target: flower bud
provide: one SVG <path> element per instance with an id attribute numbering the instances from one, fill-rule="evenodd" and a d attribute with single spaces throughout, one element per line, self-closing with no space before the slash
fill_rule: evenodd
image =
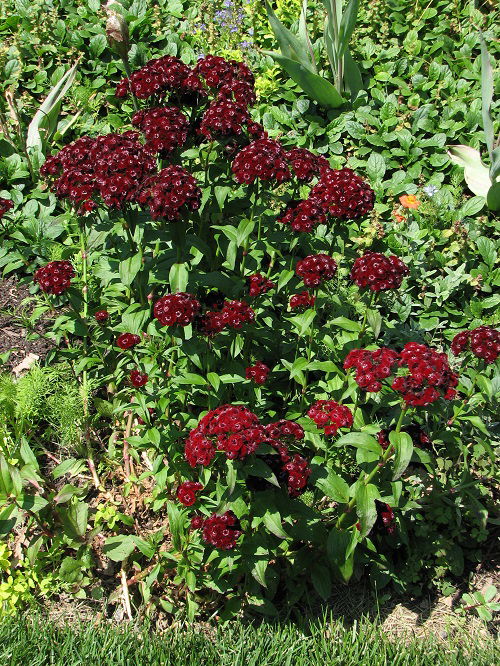
<path id="1" fill-rule="evenodd" d="M 106 24 L 106 32 L 108 43 L 122 58 L 126 58 L 129 50 L 130 50 L 130 43 L 128 26 L 122 15 L 110 10 Z"/>

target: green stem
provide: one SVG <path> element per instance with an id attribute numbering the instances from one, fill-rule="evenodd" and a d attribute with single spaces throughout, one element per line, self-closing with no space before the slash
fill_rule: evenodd
<path id="1" fill-rule="evenodd" d="M 477 382 L 479 376 L 479 372 L 477 370 L 475 375 L 470 388 L 466 395 L 466 397 L 458 409 L 456 413 L 448 422 L 448 426 L 451 426 L 456 419 L 461 415 L 469 401 L 474 392 Z"/>
<path id="2" fill-rule="evenodd" d="M 315 331 L 314 322 L 316 317 L 314 317 L 311 323 L 307 349 L 307 362 L 309 366 L 311 360 L 312 354 L 312 348 L 314 332 Z M 301 409 L 304 409 L 305 395 L 308 384 L 309 371 L 306 368 L 305 375 L 305 384 L 302 391 L 301 404 Z M 316 315 L 316 309 L 317 297 L 318 289 L 314 289 L 314 302 L 313 309 Z"/>
<path id="3" fill-rule="evenodd" d="M 131 75 L 131 72 L 127 57 L 122 56 L 121 58 L 128 78 L 130 82 Z M 136 111 L 140 110 L 139 109 L 138 103 L 135 95 L 131 87 L 130 86 L 130 91 L 132 96 L 132 100 L 135 112 Z"/>

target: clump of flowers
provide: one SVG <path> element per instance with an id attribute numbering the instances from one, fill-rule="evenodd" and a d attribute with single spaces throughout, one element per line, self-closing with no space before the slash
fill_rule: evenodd
<path id="1" fill-rule="evenodd" d="M 322 156 L 314 154 L 308 150 L 303 148 L 294 148 L 286 152 L 286 157 L 290 164 L 297 179 L 301 182 L 310 182 L 314 176 L 318 176 L 324 171 L 330 169 L 328 161 Z"/>
<path id="2" fill-rule="evenodd" d="M 471 352 L 477 357 L 482 359 L 488 364 L 494 363 L 500 354 L 500 332 L 488 326 L 484 325 L 475 329 L 461 332 L 454 337 L 451 346 L 452 353 L 457 356 L 464 351 L 470 348 Z"/>
<path id="3" fill-rule="evenodd" d="M 458 383 L 458 376 L 451 370 L 446 354 L 438 352 L 434 349 L 418 343 L 410 342 L 405 345 L 399 356 L 399 367 L 409 371 L 408 375 L 396 377 L 391 385 L 393 389 L 401 393 L 403 398 L 408 405 L 417 406 L 425 406 L 436 401 L 442 396 L 448 400 L 453 398 L 456 394 L 455 388 Z"/>
<path id="4" fill-rule="evenodd" d="M 124 350 L 131 348 L 139 344 L 141 339 L 138 335 L 130 333 L 123 333 L 118 336 L 116 342 L 117 346 Z"/>
<path id="5" fill-rule="evenodd" d="M 292 443 L 304 439 L 304 430 L 301 425 L 292 420 L 283 419 L 271 423 L 265 426 L 265 431 L 267 436 L 276 443 L 276 442 L 283 443 Z"/>
<path id="6" fill-rule="evenodd" d="M 271 139 L 263 138 L 254 141 L 240 151 L 236 156 L 232 164 L 232 170 L 236 180 L 240 183 L 250 184 L 258 179 L 262 181 L 275 181 L 278 183 L 282 183 L 290 179 L 291 175 L 286 158 L 286 153 L 279 142 Z"/>
<path id="7" fill-rule="evenodd" d="M 284 465 L 284 470 L 288 473 L 287 483 L 290 496 L 295 497 L 299 495 L 304 491 L 308 481 L 308 479 L 312 471 L 306 459 L 298 454 L 294 454 Z"/>
<path id="8" fill-rule="evenodd" d="M 222 85 L 218 91 L 217 100 L 225 100 L 233 102 L 238 105 L 241 109 L 245 109 L 249 106 L 252 106 L 256 101 L 256 96 L 253 85 L 244 80 L 232 79 Z"/>
<path id="9" fill-rule="evenodd" d="M 265 276 L 259 272 L 251 275 L 247 278 L 249 286 L 249 293 L 250 297 L 256 297 L 267 292 L 275 287 L 275 283 L 274 283 Z"/>
<path id="10" fill-rule="evenodd" d="M 326 281 L 332 279 L 336 272 L 337 268 L 337 264 L 333 258 L 325 254 L 318 254 L 316 255 L 310 255 L 298 262 L 295 269 L 296 274 L 301 278 L 306 286 L 317 286 Z"/>
<path id="11" fill-rule="evenodd" d="M 355 376 L 355 380 L 360 388 L 369 392 L 377 392 L 381 390 L 382 386 L 382 380 L 388 378 L 392 372 L 399 359 L 399 355 L 396 351 L 383 347 L 373 351 L 362 349 L 354 349 L 349 352 L 344 362 L 344 369 L 347 370 L 353 367 L 356 371 Z"/>
<path id="12" fill-rule="evenodd" d="M 400 259 L 393 255 L 387 257 L 381 253 L 371 252 L 366 252 L 363 256 L 356 259 L 353 266 L 349 277 L 361 288 L 369 287 L 371 291 L 379 291 L 399 288 L 402 282 L 404 276 L 408 274 L 409 270 L 405 263 Z"/>
<path id="13" fill-rule="evenodd" d="M 157 154 L 162 158 L 166 158 L 176 149 L 184 145 L 188 136 L 189 124 L 188 118 L 176 107 L 159 107 L 136 112 L 132 118 L 132 125 L 139 128 L 146 138 L 145 148 L 153 154 Z"/>
<path id="14" fill-rule="evenodd" d="M 223 99 L 213 101 L 203 115 L 199 130 L 198 132 L 210 140 L 217 137 L 237 136 L 242 134 L 244 126 L 250 119 L 248 112 L 239 105 L 229 100 Z"/>
<path id="15" fill-rule="evenodd" d="M 316 297 L 305 289 L 301 293 L 295 294 L 290 297 L 289 304 L 291 310 L 297 310 L 302 311 L 306 309 L 314 307 Z"/>
<path id="16" fill-rule="evenodd" d="M 154 305 L 154 315 L 163 326 L 171 326 L 175 325 L 186 326 L 192 323 L 201 307 L 200 302 L 191 294 L 184 292 L 180 292 L 173 294 L 168 294 L 160 298 Z"/>
<path id="17" fill-rule="evenodd" d="M 50 294 L 59 295 L 68 289 L 71 285 L 71 280 L 75 274 L 72 264 L 68 261 L 52 261 L 36 270 L 34 274 L 34 279 L 39 285 L 41 290 Z"/>
<path id="18" fill-rule="evenodd" d="M 109 317 L 110 316 L 108 311 L 106 310 L 100 310 L 96 312 L 95 312 L 94 316 L 95 320 L 99 323 L 102 323 L 106 321 Z"/>
<path id="19" fill-rule="evenodd" d="M 176 165 L 169 165 L 158 173 L 146 179 L 141 185 L 140 189 L 134 198 L 138 203 L 149 208 L 151 216 L 154 220 L 165 219 L 172 221 L 179 220 L 183 213 L 199 210 L 201 198 L 201 191 L 197 184 L 195 179 L 188 171 Z"/>
<path id="20" fill-rule="evenodd" d="M 375 198 L 375 194 L 371 187 L 350 169 L 333 170 L 324 168 L 320 180 L 311 190 L 309 198 L 317 203 L 325 212 L 336 218 L 343 219 L 355 219 L 365 215 L 373 209 Z"/>
<path id="21" fill-rule="evenodd" d="M 288 225 L 295 231 L 311 233 L 317 225 L 326 223 L 326 216 L 321 207 L 317 205 L 314 201 L 308 199 L 298 202 L 292 202 L 278 218 L 278 222 Z"/>
<path id="22" fill-rule="evenodd" d="M 332 400 L 319 400 L 310 407 L 308 411 L 308 415 L 315 423 L 319 427 L 323 429 L 326 435 L 336 435 L 338 430 L 343 427 L 351 427 L 353 424 L 353 414 L 349 408 Z"/>
<path id="23" fill-rule="evenodd" d="M 205 542 L 221 550 L 232 550 L 236 545 L 237 539 L 241 536 L 242 532 L 236 528 L 237 521 L 235 516 L 231 511 L 227 511 L 221 515 L 213 514 L 208 518 L 203 521 L 202 530 L 202 537 Z"/>
<path id="24" fill-rule="evenodd" d="M 7 199 L 0 197 L 0 219 L 2 219 L 5 214 L 12 208 L 14 204 L 12 200 Z"/>
<path id="25" fill-rule="evenodd" d="M 141 388 L 147 383 L 148 379 L 148 375 L 139 371 L 138 369 L 133 369 L 130 373 L 130 380 L 133 386 L 137 388 Z"/>
<path id="26" fill-rule="evenodd" d="M 261 361 L 257 361 L 254 366 L 247 367 L 245 373 L 246 379 L 252 380 L 257 384 L 261 385 L 265 383 L 268 375 L 271 369 Z"/>
<path id="27" fill-rule="evenodd" d="M 196 493 L 202 490 L 203 486 L 201 483 L 193 481 L 186 481 L 181 483 L 177 489 L 176 495 L 179 502 L 186 506 L 192 506 L 196 501 Z"/>
<path id="28" fill-rule="evenodd" d="M 245 81 L 253 86 L 255 80 L 251 71 L 245 63 L 232 60 L 227 60 L 221 57 L 208 54 L 203 58 L 199 59 L 194 69 L 194 73 L 203 79 L 207 86 L 211 88 L 219 88 L 224 84 L 232 80 L 236 80 Z"/>
<path id="29" fill-rule="evenodd" d="M 240 329 L 244 324 L 253 322 L 255 318 L 255 312 L 246 302 L 234 300 L 235 301 L 225 301 L 221 309 L 206 312 L 198 321 L 198 326 L 202 333 L 206 335 L 214 335 L 221 332 L 226 328 Z"/>

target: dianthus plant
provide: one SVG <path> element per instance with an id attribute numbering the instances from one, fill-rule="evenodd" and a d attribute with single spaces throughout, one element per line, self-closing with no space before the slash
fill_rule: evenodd
<path id="1" fill-rule="evenodd" d="M 320 596 L 328 597 L 333 579 L 349 580 L 357 566 L 375 556 L 382 538 L 396 545 L 396 534 L 411 506 L 403 477 L 411 460 L 430 466 L 429 437 L 417 436 L 424 421 L 439 418 L 455 398 L 460 378 L 450 366 L 447 351 L 408 338 L 376 345 L 371 333 L 380 334 L 386 300 L 410 281 L 411 258 L 393 256 L 381 243 L 360 257 L 344 231 L 355 237 L 374 206 L 374 192 L 366 181 L 348 168 L 336 169 L 327 155 L 318 155 L 287 140 L 269 136 L 254 114 L 254 77 L 246 64 L 208 55 L 191 68 L 170 55 L 155 59 L 117 84 L 116 97 L 130 123 L 121 134 L 80 137 L 46 160 L 41 174 L 74 218 L 81 246 L 78 254 L 40 266 L 33 277 L 53 307 L 71 304 L 57 320 L 54 338 L 69 343 L 64 353 L 89 389 L 87 453 L 96 486 L 108 484 L 108 471 L 92 438 L 94 404 L 115 410 L 110 437 L 114 451 L 122 451 L 126 482 L 140 487 L 150 509 L 164 517 L 164 533 L 170 532 L 171 552 L 159 549 L 159 583 L 173 565 L 178 568 L 175 580 L 192 594 L 207 587 L 231 599 L 226 613 L 242 604 L 272 614 L 281 598 L 298 599 L 313 584 Z"/>

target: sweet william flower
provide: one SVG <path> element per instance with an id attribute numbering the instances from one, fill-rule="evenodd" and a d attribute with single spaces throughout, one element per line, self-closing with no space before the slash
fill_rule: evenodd
<path id="1" fill-rule="evenodd" d="M 202 490 L 203 486 L 201 483 L 192 481 L 185 481 L 179 485 L 176 494 L 178 500 L 185 506 L 192 506 L 196 501 L 196 493 Z"/>
<path id="2" fill-rule="evenodd" d="M 34 279 L 39 285 L 41 290 L 47 293 L 57 295 L 61 294 L 69 288 L 71 284 L 71 278 L 75 275 L 73 267 L 69 261 L 52 261 L 37 270 L 34 274 Z"/>
<path id="3" fill-rule="evenodd" d="M 268 375 L 271 369 L 261 361 L 257 361 L 254 366 L 247 367 L 245 377 L 249 380 L 253 380 L 257 384 L 261 385 L 265 383 Z"/>
<path id="4" fill-rule="evenodd" d="M 106 310 L 98 310 L 94 315 L 95 320 L 100 323 L 106 322 L 109 317 L 110 316 L 108 311 Z"/>
<path id="5" fill-rule="evenodd" d="M 137 369 L 133 369 L 130 373 L 130 380 L 133 386 L 137 388 L 141 388 L 146 384 L 148 380 L 148 376 L 146 373 L 142 373 Z"/>
<path id="6" fill-rule="evenodd" d="M 141 339 L 138 335 L 130 333 L 123 333 L 118 336 L 116 342 L 117 346 L 124 350 L 128 349 L 133 347 L 139 343 Z"/>

